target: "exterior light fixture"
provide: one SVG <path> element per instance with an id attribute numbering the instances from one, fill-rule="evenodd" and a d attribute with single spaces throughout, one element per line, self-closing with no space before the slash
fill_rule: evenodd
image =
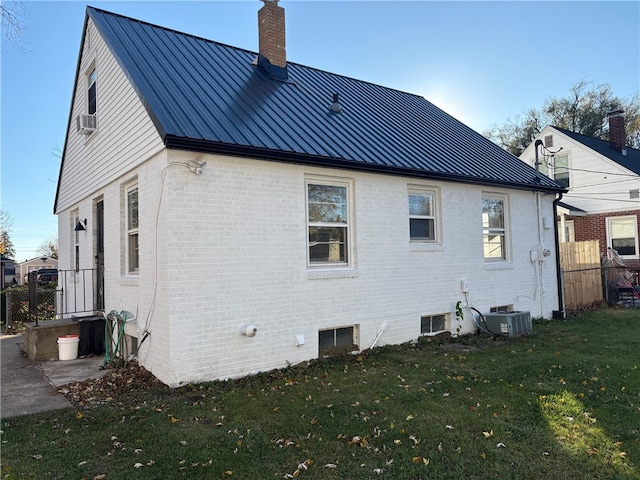
<path id="1" fill-rule="evenodd" d="M 87 221 L 86 217 L 84 220 L 79 220 L 77 224 L 74 229 L 74 231 L 78 232 L 79 231 L 85 231 L 86 229 Z"/>

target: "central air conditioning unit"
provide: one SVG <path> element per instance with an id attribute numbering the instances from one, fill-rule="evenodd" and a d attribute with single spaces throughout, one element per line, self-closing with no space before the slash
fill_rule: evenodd
<path id="1" fill-rule="evenodd" d="M 77 131 L 79 134 L 86 135 L 90 134 L 97 129 L 97 116 L 94 114 L 79 114 L 76 119 L 77 127 Z"/>
<path id="2" fill-rule="evenodd" d="M 491 333 L 497 335 L 506 335 L 509 337 L 517 337 L 532 332 L 532 324 L 530 312 L 520 311 L 514 311 L 510 312 L 495 312 L 484 315 L 485 325 L 486 329 Z"/>

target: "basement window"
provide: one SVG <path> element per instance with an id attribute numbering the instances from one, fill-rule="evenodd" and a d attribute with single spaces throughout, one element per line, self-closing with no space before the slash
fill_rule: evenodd
<path id="1" fill-rule="evenodd" d="M 505 313 L 514 311 L 513 309 L 513 305 L 504 305 L 500 306 L 490 307 L 490 313 L 496 313 L 505 312 Z"/>
<path id="2" fill-rule="evenodd" d="M 347 326 L 349 327 L 344 327 L 321 330 L 318 333 L 319 349 L 319 356 L 331 355 L 350 352 L 355 350 L 359 350 L 357 343 L 356 334 L 357 330 L 356 326 Z"/>
<path id="3" fill-rule="evenodd" d="M 421 316 L 421 334 L 426 335 L 439 333 L 445 331 L 447 316 L 446 314 L 438 314 L 436 315 L 425 315 Z"/>

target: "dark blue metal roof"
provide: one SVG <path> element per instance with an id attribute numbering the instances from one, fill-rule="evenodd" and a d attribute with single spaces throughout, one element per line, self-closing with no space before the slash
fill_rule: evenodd
<path id="1" fill-rule="evenodd" d="M 621 150 L 611 147 L 610 142 L 570 131 L 559 127 L 552 127 L 576 141 L 595 151 L 635 173 L 640 175 L 640 150 L 629 147 L 625 147 L 626 154 L 623 155 Z"/>
<path id="2" fill-rule="evenodd" d="M 562 187 L 545 176 L 537 176 L 534 169 L 419 96 L 293 63 L 287 65 L 288 80 L 278 80 L 255 62 L 258 54 L 89 7 L 87 12 L 139 95 L 167 147 L 282 161 L 403 175 L 536 190 L 561 191 Z M 329 109 L 335 93 L 339 94 L 341 113 Z"/>

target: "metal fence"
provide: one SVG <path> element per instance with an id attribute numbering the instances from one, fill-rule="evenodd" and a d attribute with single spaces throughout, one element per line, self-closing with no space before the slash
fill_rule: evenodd
<path id="1" fill-rule="evenodd" d="M 7 327 L 14 327 L 24 323 L 45 321 L 76 314 L 93 313 L 103 308 L 103 285 L 101 273 L 96 269 L 83 269 L 79 270 L 59 270 L 57 282 L 52 282 L 46 285 L 39 285 L 35 275 L 29 279 L 28 286 L 13 287 L 6 290 L 6 317 Z"/>
<path id="2" fill-rule="evenodd" d="M 37 322 L 45 320 L 52 320 L 56 318 L 56 307 L 57 303 L 56 298 L 59 293 L 55 288 L 38 288 L 35 293 L 35 299 L 28 287 L 13 287 L 6 290 L 6 311 L 7 327 L 12 327 L 24 323 L 33 322 Z"/>

